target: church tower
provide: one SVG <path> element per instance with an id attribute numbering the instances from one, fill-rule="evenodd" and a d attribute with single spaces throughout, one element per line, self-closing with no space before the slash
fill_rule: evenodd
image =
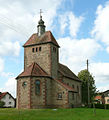
<path id="1" fill-rule="evenodd" d="M 42 17 L 40 14 L 40 19 L 38 23 L 37 29 L 37 33 L 33 34 L 29 39 L 24 45 L 23 48 L 24 46 L 24 69 L 25 69 L 34 62 L 35 62 L 46 71 L 48 75 L 56 79 L 57 78 L 57 74 L 59 58 L 58 56 L 59 52 L 59 46 L 55 39 L 50 31 L 45 31 L 45 27 L 44 22 L 42 19 Z"/>

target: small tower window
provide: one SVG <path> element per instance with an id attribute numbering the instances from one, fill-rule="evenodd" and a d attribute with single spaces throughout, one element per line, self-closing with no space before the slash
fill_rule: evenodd
<path id="1" fill-rule="evenodd" d="M 38 80 L 36 80 L 35 85 L 36 90 L 34 91 L 36 91 L 36 95 L 40 95 L 40 91 L 41 93 L 40 88 L 40 81 Z"/>
<path id="2" fill-rule="evenodd" d="M 39 51 L 41 51 L 41 47 L 39 47 Z"/>
<path id="3" fill-rule="evenodd" d="M 32 48 L 32 52 L 34 52 L 34 48 Z"/>
<path id="4" fill-rule="evenodd" d="M 36 53 L 38 51 L 37 47 L 36 49 Z"/>

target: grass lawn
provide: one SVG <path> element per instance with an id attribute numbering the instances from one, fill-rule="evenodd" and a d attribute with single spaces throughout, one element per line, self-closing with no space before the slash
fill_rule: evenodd
<path id="1" fill-rule="evenodd" d="M 20 110 L 8 108 L 9 109 L 5 108 L 4 109 L 0 109 L 0 120 L 109 120 L 109 110 L 97 109 L 96 110 L 96 115 L 94 115 L 93 109 L 84 108 L 80 108 L 66 109 L 59 109 L 55 110 L 51 109 L 41 109 L 25 110 Z"/>

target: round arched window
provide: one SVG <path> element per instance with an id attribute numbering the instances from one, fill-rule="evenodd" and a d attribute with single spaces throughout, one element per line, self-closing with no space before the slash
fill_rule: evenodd
<path id="1" fill-rule="evenodd" d="M 35 82 L 36 91 L 36 95 L 40 95 L 40 82 L 41 81 L 37 80 Z"/>
<path id="2" fill-rule="evenodd" d="M 27 86 L 27 82 L 25 80 L 22 84 L 23 87 L 26 87 Z"/>

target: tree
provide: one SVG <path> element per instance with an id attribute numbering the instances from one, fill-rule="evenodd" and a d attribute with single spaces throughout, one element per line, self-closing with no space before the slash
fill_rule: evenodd
<path id="1" fill-rule="evenodd" d="M 2 101 L 0 101 L 0 108 L 4 107 L 5 103 Z"/>
<path id="2" fill-rule="evenodd" d="M 89 81 L 89 87 L 90 99 L 90 103 L 92 103 L 94 98 L 96 95 L 96 89 L 94 77 L 89 73 L 91 72 L 87 72 L 89 71 L 85 69 L 85 70 L 80 71 L 78 74 L 79 79 L 82 81 L 81 89 L 82 93 L 82 103 L 86 105 L 88 104 L 88 79 Z"/>

